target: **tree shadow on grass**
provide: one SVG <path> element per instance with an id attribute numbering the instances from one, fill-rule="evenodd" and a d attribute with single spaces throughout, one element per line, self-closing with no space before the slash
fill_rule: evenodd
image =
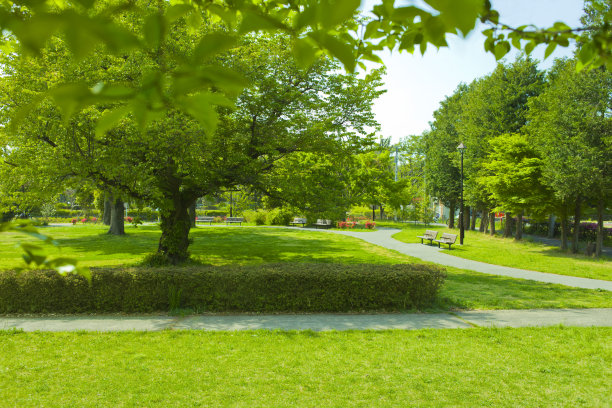
<path id="1" fill-rule="evenodd" d="M 201 229 L 193 232 L 194 243 L 190 248 L 191 253 L 196 257 L 204 260 L 208 258 L 214 262 L 223 262 L 223 260 L 242 263 L 307 262 L 314 262 L 329 263 L 333 262 L 350 263 L 365 263 L 366 259 L 360 255 L 352 242 L 339 236 L 297 231 L 284 231 L 279 229 L 261 230 L 224 228 L 222 229 Z"/>
<path id="2" fill-rule="evenodd" d="M 460 309 L 476 309 L 480 308 L 495 309 L 563 308 L 590 307 L 612 307 L 612 301 L 607 291 L 593 290 L 569 287 L 563 285 L 539 282 L 500 276 L 489 275 L 451 268 L 448 272 L 448 277 L 439 297 L 439 306 Z"/>
<path id="3" fill-rule="evenodd" d="M 195 263 L 210 264 L 245 263 L 304 262 L 331 263 L 335 262 L 346 263 L 368 263 L 373 257 L 359 250 L 351 240 L 339 236 L 306 232 L 287 231 L 279 229 L 227 228 L 197 228 L 191 230 L 190 237 L 194 240 L 189 249 Z M 69 248 L 77 253 L 91 253 L 102 257 L 112 255 L 125 256 L 125 264 L 137 262 L 146 255 L 156 251 L 161 233 L 159 228 L 153 226 L 133 229 L 126 226 L 126 236 L 95 234 L 71 238 L 62 238 L 57 240 L 61 247 Z"/>

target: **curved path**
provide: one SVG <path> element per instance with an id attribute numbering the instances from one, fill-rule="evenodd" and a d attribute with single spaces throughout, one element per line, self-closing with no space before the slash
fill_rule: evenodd
<path id="1" fill-rule="evenodd" d="M 490 274 L 557 284 L 586 289 L 601 289 L 612 291 L 612 281 L 608 281 L 553 274 L 495 265 L 448 255 L 447 250 L 428 245 L 403 243 L 391 237 L 402 230 L 396 229 L 381 229 L 371 232 L 363 232 L 307 229 L 314 231 L 324 231 L 358 238 L 367 242 L 393 250 L 426 261 L 438 264 Z"/>

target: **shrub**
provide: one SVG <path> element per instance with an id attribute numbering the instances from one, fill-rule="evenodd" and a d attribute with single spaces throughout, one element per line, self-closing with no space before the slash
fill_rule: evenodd
<path id="1" fill-rule="evenodd" d="M 368 229 L 374 229 L 376 227 L 376 223 L 374 222 L 372 222 L 368 220 L 365 223 L 365 228 Z"/>
<path id="2" fill-rule="evenodd" d="M 268 212 L 262 209 L 256 210 L 258 211 L 252 210 L 246 210 L 241 214 L 245 221 L 245 222 L 254 223 L 257 225 L 265 225 L 268 213 Z"/>
<path id="3" fill-rule="evenodd" d="M 10 271 L 0 272 L 0 313 L 63 313 L 108 312 L 140 313 L 182 308 L 198 311 L 257 312 L 340 312 L 374 310 L 401 310 L 426 307 L 432 303 L 446 276 L 443 269 L 432 265 L 404 264 L 392 265 L 286 264 L 144 268 L 92 269 L 92 282 L 90 286 L 82 276 L 70 275 L 63 276 L 54 271 L 25 271 L 20 274 Z"/>
<path id="4" fill-rule="evenodd" d="M 267 224 L 272 225 L 288 225 L 293 219 L 293 212 L 287 209 L 281 208 L 276 208 L 269 211 L 266 217 Z"/>

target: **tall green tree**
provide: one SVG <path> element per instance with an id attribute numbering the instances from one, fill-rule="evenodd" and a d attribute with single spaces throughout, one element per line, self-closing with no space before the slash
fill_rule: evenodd
<path id="1" fill-rule="evenodd" d="M 491 193 L 493 199 L 500 207 L 510 211 L 518 216 L 517 230 L 515 240 L 522 240 L 522 218 L 525 213 L 535 217 L 540 213 L 545 213 L 549 210 L 544 203 L 552 203 L 552 192 L 545 183 L 542 172 L 543 163 L 535 148 L 525 135 L 519 134 L 505 134 L 494 138 L 490 142 L 492 151 L 489 155 L 489 161 L 484 166 L 479 184 L 486 186 Z"/>
<path id="2" fill-rule="evenodd" d="M 578 252 L 578 243 L 581 208 L 584 203 L 592 202 L 598 207 L 598 232 L 596 253 L 600 255 L 603 242 L 603 211 L 610 203 L 612 192 L 612 117 L 612 75 L 604 69 L 596 69 L 586 72 L 576 72 L 574 60 L 558 60 L 549 73 L 549 85 L 541 95 L 530 102 L 528 130 L 544 161 L 544 175 L 559 201 L 563 202 L 562 225 L 566 239 L 568 208 L 574 208 L 574 232 L 572 251 Z M 568 244 L 564 241 L 561 247 L 566 248 Z"/>
<path id="3" fill-rule="evenodd" d="M 509 65 L 499 64 L 492 74 L 476 81 L 471 85 L 470 90 L 462 100 L 461 117 L 457 124 L 457 130 L 466 147 L 464 164 L 465 172 L 465 192 L 466 200 L 474 209 L 489 213 L 491 208 L 498 204 L 490 201 L 492 196 L 486 185 L 481 184 L 483 169 L 490 160 L 491 148 L 490 141 L 494 138 L 503 134 L 520 132 L 527 120 L 526 116 L 528 108 L 527 102 L 530 98 L 539 94 L 544 86 L 544 74 L 538 70 L 536 62 L 528 58 L 521 57 Z M 507 228 L 506 235 L 511 232 Z"/>

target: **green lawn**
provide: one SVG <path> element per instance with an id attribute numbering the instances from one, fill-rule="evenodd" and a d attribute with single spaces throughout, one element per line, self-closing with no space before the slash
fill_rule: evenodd
<path id="1" fill-rule="evenodd" d="M 603 257 L 599 259 L 587 257 L 583 255 L 575 255 L 564 253 L 555 247 L 548 246 L 540 243 L 527 241 L 518 242 L 511 238 L 494 237 L 474 231 L 466 231 L 463 247 L 457 244 L 453 246 L 451 251 L 447 251 L 448 254 L 468 259 L 494 264 L 542 272 L 604 280 L 612 280 L 612 259 L 608 257 Z M 392 236 L 397 240 L 409 243 L 420 243 L 420 239 L 415 237 L 423 234 L 426 229 L 433 229 L 440 233 L 447 232 L 458 235 L 459 231 L 441 227 L 407 224 L 401 224 L 402 230 L 401 232 Z M 401 225 L 399 224 L 388 224 L 396 227 Z"/>
<path id="2" fill-rule="evenodd" d="M 610 407 L 612 375 L 612 328 L 554 328 L 417 330 L 413 331 L 289 332 L 267 331 L 225 332 L 81 333 L 46 333 L 0 332 L 0 405 L 8 407 L 177 407 L 194 406 L 281 407 L 412 406 L 432 407 L 449 406 L 541 407 L 554 406 L 579 407 Z"/>
<path id="3" fill-rule="evenodd" d="M 305 231 L 297 229 L 263 228 L 218 228 L 202 227 L 192 231 L 194 242 L 190 249 L 195 258 L 201 262 L 210 264 L 296 262 L 383 263 L 413 262 L 422 263 L 420 260 L 370 244 L 358 239 L 319 231 Z M 448 278 L 441 292 L 439 301 L 433 310 L 465 309 L 579 308 L 612 307 L 612 296 L 606 291 L 589 290 L 489 275 L 448 267 Z M 160 232 L 156 226 L 147 226 L 136 229 L 127 227 L 128 235 L 123 237 L 105 235 L 106 228 L 102 226 L 86 226 L 55 227 L 42 230 L 58 240 L 60 244 L 61 254 L 76 257 L 80 263 L 89 266 L 113 266 L 134 264 L 143 258 L 146 254 L 155 250 Z M 14 247 L 15 235 L 3 234 L 0 239 L 0 268 L 7 269 L 21 264 L 19 249 Z"/>

